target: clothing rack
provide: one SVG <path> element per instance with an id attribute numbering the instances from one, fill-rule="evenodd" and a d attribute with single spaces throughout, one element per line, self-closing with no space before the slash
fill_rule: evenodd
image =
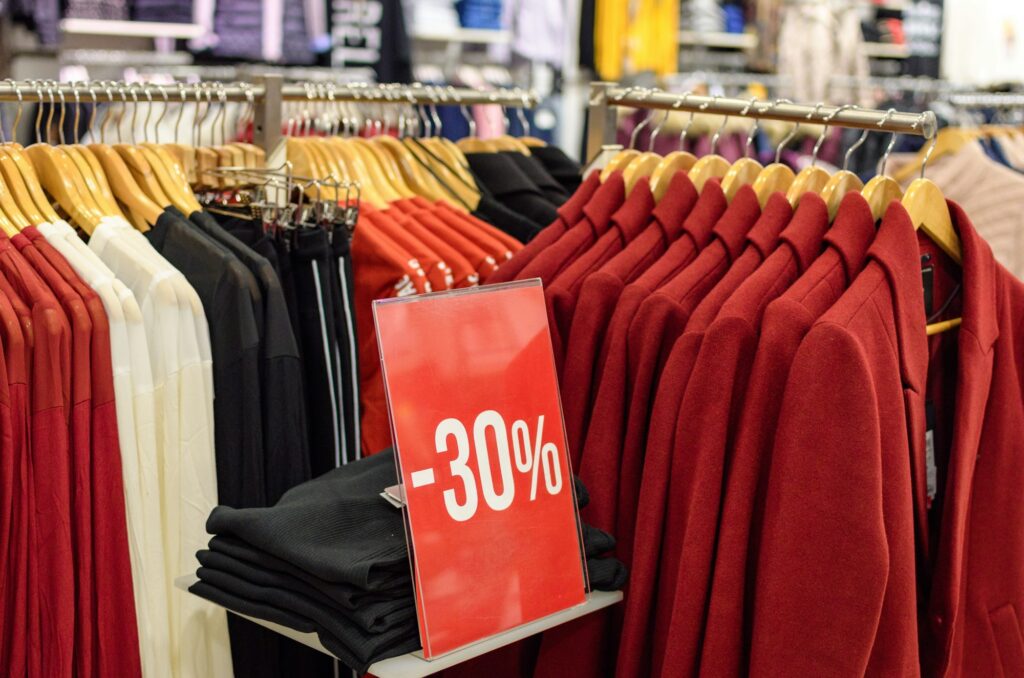
<path id="1" fill-rule="evenodd" d="M 1024 108 L 1024 93 L 962 93 L 960 94 L 953 94 L 946 98 L 947 103 L 959 108 Z"/>
<path id="2" fill-rule="evenodd" d="M 254 77 L 254 83 L 179 83 L 171 85 L 117 82 L 59 83 L 52 81 L 18 81 L 7 80 L 0 82 L 0 102 L 87 103 L 103 103 L 136 102 L 139 95 L 156 102 L 195 101 L 201 96 L 217 103 L 251 103 L 254 107 L 254 142 L 269 153 L 276 148 L 281 138 L 282 102 L 301 101 L 324 103 L 344 102 L 407 105 L 463 105 L 490 104 L 516 108 L 534 108 L 540 100 L 535 92 L 519 89 L 480 90 L 447 86 L 350 83 L 331 83 L 320 81 L 286 83 L 280 74 L 268 73 Z"/>
<path id="3" fill-rule="evenodd" d="M 769 101 L 753 101 L 749 99 L 678 94 L 624 87 L 608 82 L 593 82 L 591 86 L 587 117 L 587 158 L 595 158 L 604 146 L 614 144 L 617 124 L 616 107 L 670 110 L 774 120 L 795 123 L 823 123 L 827 121 L 830 126 L 862 129 L 933 138 L 937 129 L 937 121 L 934 112 L 913 113 L 864 109 L 848 106 L 794 104 L 785 100 Z"/>

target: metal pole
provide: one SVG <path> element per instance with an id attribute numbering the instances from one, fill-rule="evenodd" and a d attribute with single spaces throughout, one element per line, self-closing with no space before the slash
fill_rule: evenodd
<path id="1" fill-rule="evenodd" d="M 592 82 L 590 86 L 590 94 L 588 99 L 587 122 L 586 162 L 592 161 L 604 146 L 615 142 L 617 125 L 616 113 L 613 107 L 609 105 L 608 95 L 617 85 L 612 82 Z"/>
<path id="2" fill-rule="evenodd" d="M 750 106 L 749 100 L 721 97 L 713 97 L 692 95 L 687 97 L 663 92 L 634 92 L 628 88 L 608 88 L 604 93 L 610 106 L 621 106 L 650 109 L 667 109 L 733 116 L 784 121 L 796 123 L 823 122 L 828 118 L 830 126 L 834 126 L 892 132 L 931 138 L 937 131 L 937 121 L 934 113 L 930 111 L 922 113 L 888 113 L 880 110 L 801 105 L 788 103 L 760 102 Z"/>
<path id="3" fill-rule="evenodd" d="M 263 148 L 269 158 L 280 142 L 282 135 L 282 76 L 275 74 L 264 74 L 256 77 L 257 84 L 253 92 L 256 98 L 256 104 L 254 120 L 254 143 Z"/>

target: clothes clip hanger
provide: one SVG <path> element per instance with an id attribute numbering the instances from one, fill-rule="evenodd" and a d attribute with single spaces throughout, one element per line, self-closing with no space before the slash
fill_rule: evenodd
<path id="1" fill-rule="evenodd" d="M 699 193 L 709 179 L 724 177 L 731 167 L 730 163 L 724 158 L 716 153 L 718 141 L 729 119 L 729 115 L 724 115 L 721 124 L 712 137 L 711 146 L 711 153 L 699 159 L 689 172 L 689 177 Z M 698 108 L 703 112 L 720 97 L 714 96 L 712 102 L 706 102 Z"/>
<path id="2" fill-rule="evenodd" d="M 640 178 L 651 177 L 663 159 L 659 154 L 653 152 L 655 141 L 670 114 L 670 109 L 666 109 L 661 120 L 652 131 L 649 140 L 647 152 L 642 153 L 629 162 L 623 172 L 627 195 L 630 193 Z"/>
<path id="3" fill-rule="evenodd" d="M 802 196 L 808 192 L 812 192 L 820 195 L 822 190 L 831 177 L 827 172 L 816 165 L 820 148 L 827 136 L 829 129 L 829 124 L 839 112 L 850 107 L 848 104 L 837 108 L 823 119 L 823 128 L 813 148 L 811 165 L 801 170 L 796 176 L 787 193 L 787 198 L 794 210 L 798 205 Z M 807 117 L 808 121 L 812 120 L 824 104 L 819 102 Z"/>
<path id="4" fill-rule="evenodd" d="M 867 201 L 871 209 L 873 220 L 877 223 L 884 215 L 886 210 L 893 201 L 901 200 L 903 196 L 903 190 L 899 183 L 892 178 L 884 174 L 885 167 L 896 141 L 897 133 L 893 132 L 885 151 L 876 168 L 876 176 L 869 180 L 862 191 L 862 195 Z M 896 108 L 890 108 L 879 122 L 879 127 L 883 127 L 896 111 Z"/>
<path id="5" fill-rule="evenodd" d="M 689 119 L 679 136 L 678 150 L 669 153 L 662 159 L 651 175 L 651 187 L 656 202 L 660 201 L 667 192 L 671 182 L 676 173 L 681 171 L 688 172 L 697 161 L 696 155 L 684 150 L 685 140 L 694 121 L 696 111 L 691 111 Z M 681 98 L 672 105 L 675 110 L 684 105 L 692 92 L 686 91 Z"/>
<path id="6" fill-rule="evenodd" d="M 10 143 L 3 144 L 2 150 L 13 161 L 14 165 L 24 182 L 32 198 L 32 201 L 48 222 L 60 221 L 60 217 L 53 208 L 44 192 L 34 168 L 30 160 L 24 153 L 24 148 L 13 138 Z M 19 127 L 23 111 L 23 97 L 20 86 L 14 79 L 7 79 L 14 91 L 18 100 L 18 106 L 14 123 L 11 129 L 15 135 Z"/>
<path id="7" fill-rule="evenodd" d="M 722 180 L 722 188 L 727 201 L 731 203 L 740 187 L 744 185 L 752 185 L 763 168 L 760 162 L 750 156 L 753 141 L 759 129 L 759 118 L 755 117 L 754 122 L 746 138 L 744 149 L 745 155 L 734 162 Z M 748 103 L 740 113 L 740 117 L 745 117 L 758 100 L 752 96 Z"/>
<path id="8" fill-rule="evenodd" d="M 640 155 L 639 151 L 635 149 L 639 134 L 651 121 L 655 112 L 655 109 L 649 109 L 647 114 L 644 118 L 634 129 L 630 137 L 630 141 L 628 147 L 620 151 L 612 158 L 601 172 L 599 176 L 602 183 L 607 180 L 612 173 L 616 171 L 624 170 L 628 163 Z M 642 100 L 647 98 L 657 90 L 654 89 L 643 89 L 637 97 Z"/>
<path id="9" fill-rule="evenodd" d="M 777 192 L 785 193 L 793 182 L 795 175 L 792 169 L 780 162 L 782 149 L 796 136 L 801 124 L 797 122 L 791 132 L 782 139 L 776 150 L 774 162 L 764 167 L 755 180 L 752 187 L 757 195 L 760 204 L 762 208 L 766 205 L 770 196 Z M 774 101 L 769 110 L 777 106 L 781 103 L 793 103 L 787 99 L 779 99 Z"/>
<path id="10" fill-rule="evenodd" d="M 847 193 L 861 191 L 864 185 L 861 179 L 855 174 L 847 169 L 853 152 L 864 143 L 870 130 L 865 129 L 859 138 L 847 151 L 844 156 L 843 168 L 831 177 L 821 191 L 821 196 L 828 206 L 830 224 L 834 221 L 841 203 Z"/>

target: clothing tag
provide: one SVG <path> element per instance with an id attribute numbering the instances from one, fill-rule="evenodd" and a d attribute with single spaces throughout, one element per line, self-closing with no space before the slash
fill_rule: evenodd
<path id="1" fill-rule="evenodd" d="M 923 287 L 925 311 L 925 316 L 930 317 L 934 312 L 934 303 L 933 299 L 934 295 L 934 267 L 930 266 L 922 270 Z"/>
<path id="2" fill-rule="evenodd" d="M 937 468 L 935 448 L 934 423 L 934 405 L 930 402 L 926 402 L 926 427 L 925 438 L 926 470 L 926 489 L 927 497 L 926 508 L 930 510 L 937 494 Z"/>

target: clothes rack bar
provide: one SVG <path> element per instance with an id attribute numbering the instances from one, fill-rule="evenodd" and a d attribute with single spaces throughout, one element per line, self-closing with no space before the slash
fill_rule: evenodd
<path id="1" fill-rule="evenodd" d="M 587 158 L 595 158 L 602 146 L 614 143 L 616 127 L 615 107 L 670 110 L 783 121 L 795 123 L 821 123 L 827 120 L 831 126 L 863 129 L 932 138 L 937 131 L 937 120 L 933 112 L 912 113 L 820 105 L 795 104 L 783 101 L 763 101 L 751 103 L 750 99 L 677 94 L 636 88 L 620 87 L 617 83 L 597 82 L 592 84 L 588 112 L 588 133 Z"/>

